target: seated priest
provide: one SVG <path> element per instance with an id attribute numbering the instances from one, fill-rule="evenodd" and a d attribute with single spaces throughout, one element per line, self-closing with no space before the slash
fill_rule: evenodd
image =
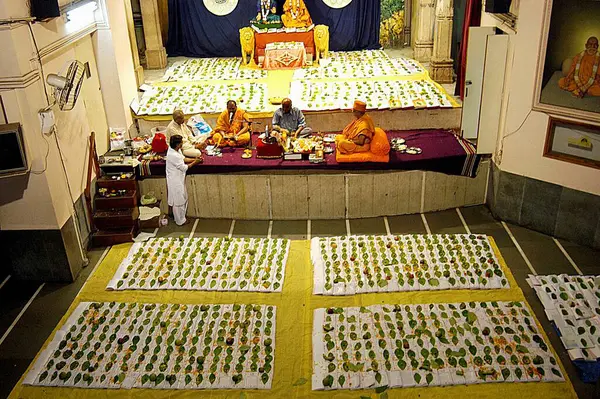
<path id="1" fill-rule="evenodd" d="M 341 135 L 336 135 L 336 146 L 339 153 L 344 154 L 350 154 L 360 152 L 366 152 L 370 151 L 370 144 L 375 133 L 375 127 L 373 121 L 370 116 L 366 114 L 366 103 L 358 100 L 354 102 L 353 108 L 353 112 L 355 119 L 345 127 Z"/>
<path id="2" fill-rule="evenodd" d="M 301 137 L 307 137 L 312 133 L 312 129 L 306 126 L 305 118 L 301 110 L 296 107 L 293 107 L 291 99 L 285 98 L 282 102 L 281 107 L 276 110 L 273 117 L 272 124 L 273 130 L 281 133 L 284 140 L 286 136 Z"/>
<path id="3" fill-rule="evenodd" d="M 227 109 L 222 112 L 217 119 L 217 123 L 212 136 L 212 144 L 221 147 L 232 146 L 230 147 L 244 146 L 250 142 L 250 136 L 249 125 L 246 113 L 243 109 L 237 107 L 237 103 L 233 100 L 229 100 L 227 103 Z"/>
<path id="4" fill-rule="evenodd" d="M 600 55 L 598 52 L 598 39 L 595 37 L 589 37 L 586 43 L 584 51 L 576 55 L 572 60 L 565 76 L 559 80 L 559 87 L 564 90 L 569 91 L 574 97 L 582 98 L 587 95 L 592 96 L 600 96 L 600 74 L 598 70 L 600 61 Z M 568 68 L 563 65 L 563 71 Z"/>
<path id="5" fill-rule="evenodd" d="M 281 17 L 283 23 L 286 28 L 301 28 L 308 27 L 313 24 L 313 23 L 307 8 L 303 0 L 286 0 L 283 7 L 284 14 Z"/>
<path id="6" fill-rule="evenodd" d="M 182 143 L 181 150 L 184 156 L 192 158 L 197 158 L 202 155 L 201 151 L 204 147 L 194 136 L 191 130 L 185 123 L 184 112 L 177 108 L 173 113 L 173 120 L 168 124 L 166 132 L 168 142 L 172 136 L 181 136 L 183 141 Z"/>

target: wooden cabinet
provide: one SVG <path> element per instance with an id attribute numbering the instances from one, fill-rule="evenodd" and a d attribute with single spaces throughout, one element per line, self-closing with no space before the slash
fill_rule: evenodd
<path id="1" fill-rule="evenodd" d="M 139 200 L 139 190 L 135 177 L 120 179 L 114 179 L 110 176 L 105 175 L 97 179 L 96 184 L 98 191 L 94 199 L 94 211 L 92 219 L 96 231 L 92 234 L 92 241 L 94 246 L 107 246 L 127 242 L 131 242 L 139 230 L 139 210 L 138 206 Z M 105 190 L 109 193 L 113 192 L 117 194 L 112 196 L 101 195 L 99 190 Z M 124 194 L 121 190 L 125 190 Z"/>

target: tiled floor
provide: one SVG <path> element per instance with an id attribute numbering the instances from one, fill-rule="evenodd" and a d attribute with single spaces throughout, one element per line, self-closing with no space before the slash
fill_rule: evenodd
<path id="1" fill-rule="evenodd" d="M 538 274 L 561 273 L 576 274 L 575 268 L 563 253 L 553 238 L 516 226 L 508 225 L 508 230 L 499 222 L 493 219 L 486 207 L 478 206 L 456 210 L 451 210 L 420 215 L 412 215 L 354 220 L 272 221 L 199 220 L 196 224 L 194 219 L 186 226 L 178 227 L 172 223 L 158 230 L 158 236 L 188 236 L 193 232 L 193 236 L 243 236 L 248 237 L 265 236 L 301 239 L 323 235 L 345 235 L 349 231 L 353 234 L 385 234 L 388 228 L 391 233 L 401 234 L 414 233 L 427 233 L 425 222 L 432 233 L 464 233 L 466 228 L 475 233 L 487 234 L 493 237 L 512 272 L 562 360 L 580 398 L 598 397 L 595 385 L 582 384 L 555 332 L 547 321 L 540 303 L 531 288 L 526 284 L 525 278 L 532 271 L 507 231 L 512 234 L 533 268 Z M 6 397 L 50 334 L 105 252 L 104 247 L 90 251 L 90 264 L 73 284 L 43 284 L 32 282 L 24 282 L 9 278 L 0 290 L 0 398 Z M 560 243 L 578 268 L 585 274 L 598 274 L 600 252 L 561 240 Z M 6 276 L 0 276 L 0 285 L 5 280 Z"/>

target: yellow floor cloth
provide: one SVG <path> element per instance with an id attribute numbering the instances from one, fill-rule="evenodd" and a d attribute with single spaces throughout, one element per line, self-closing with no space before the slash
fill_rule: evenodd
<path id="1" fill-rule="evenodd" d="M 152 83 L 153 85 L 169 87 L 186 86 L 197 84 L 205 85 L 226 84 L 259 83 L 267 83 L 267 99 L 274 98 L 282 98 L 289 97 L 290 93 L 290 85 L 293 78 L 294 70 L 268 70 L 267 79 L 227 80 L 195 81 L 161 82 Z M 454 109 L 461 106 L 454 98 L 453 96 L 449 95 L 441 85 L 431 79 L 426 69 L 419 63 L 424 72 L 407 76 L 383 76 L 368 78 L 346 78 L 342 79 L 330 78 L 313 80 L 317 82 L 356 81 L 388 81 L 411 80 L 427 80 L 434 84 L 441 92 L 445 93 L 452 104 Z M 275 110 L 280 105 L 273 105 L 269 104 L 264 112 L 256 113 L 248 113 L 254 118 L 259 118 L 272 117 Z M 133 118 L 143 119 L 149 121 L 164 121 L 171 120 L 171 115 L 151 115 L 137 116 L 132 113 Z M 336 111 L 309 111 L 312 113 L 330 113 Z M 217 114 L 200 114 L 204 117 L 209 117 L 219 115 Z"/>
<path id="2" fill-rule="evenodd" d="M 204 303 L 256 303 L 277 305 L 277 315 L 275 355 L 273 383 L 271 390 L 160 390 L 146 389 L 114 390 L 37 387 L 22 385 L 22 378 L 10 394 L 9 399 L 25 398 L 29 399 L 50 398 L 72 399 L 81 397 L 92 398 L 184 398 L 201 396 L 208 398 L 304 398 L 308 397 L 357 399 L 361 396 L 377 398 L 374 390 L 311 391 L 312 352 L 312 314 L 314 309 L 329 306 L 366 306 L 376 304 L 401 304 L 473 301 L 503 301 L 516 300 L 526 302 L 522 292 L 493 242 L 493 246 L 512 288 L 501 290 L 481 290 L 429 291 L 394 293 L 366 294 L 343 297 L 312 296 L 312 272 L 309 241 L 292 241 L 283 290 L 279 293 L 224 293 L 197 291 L 106 291 L 105 287 L 116 271 L 120 262 L 128 253 L 131 244 L 124 244 L 113 247 L 83 288 L 55 330 L 44 344 L 44 349 L 59 328 L 80 302 L 91 301 L 153 302 L 197 304 Z M 421 388 L 397 388 L 386 391 L 389 398 L 516 398 L 577 398 L 576 394 L 559 360 L 560 368 L 567 381 L 559 383 L 489 383 L 476 385 Z M 306 378 L 306 384 L 298 386 L 292 385 L 301 378 Z M 538 323 L 538 327 L 547 343 L 548 339 Z"/>

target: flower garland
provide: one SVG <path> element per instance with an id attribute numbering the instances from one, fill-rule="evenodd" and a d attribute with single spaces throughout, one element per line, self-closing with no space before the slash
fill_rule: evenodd
<path id="1" fill-rule="evenodd" d="M 261 12 L 262 20 L 265 21 L 266 21 L 267 17 L 270 12 L 270 0 L 260 0 L 261 8 Z"/>
<path id="2" fill-rule="evenodd" d="M 579 73 L 582 59 L 587 51 L 583 51 L 580 55 L 580 57 L 576 65 L 574 76 L 574 79 L 577 85 L 581 90 L 582 92 L 586 92 L 590 88 L 594 82 L 597 73 L 600 60 L 600 54 L 597 54 L 595 60 L 591 76 L 586 84 L 582 85 L 579 77 Z"/>

